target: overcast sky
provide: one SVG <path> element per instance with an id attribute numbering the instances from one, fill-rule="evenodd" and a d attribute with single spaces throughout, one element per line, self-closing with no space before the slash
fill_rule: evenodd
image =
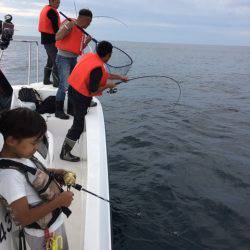
<path id="1" fill-rule="evenodd" d="M 178 43 L 211 44 L 240 45 L 250 45 L 250 0 L 82 0 L 75 0 L 78 10 L 81 8 L 88 8 L 93 11 L 94 16 L 110 16 L 119 19 L 128 25 L 126 26 L 111 19 L 103 18 L 94 18 L 92 24 L 87 31 L 98 39 L 130 41 Z M 49 1 L 41 0 L 31 0 L 27 1 L 23 0 L 0 0 L 0 19 L 3 19 L 4 14 L 8 13 L 13 15 L 13 21 L 17 28 L 16 35 L 26 35 L 39 36 L 37 28 L 39 13 L 42 8 Z M 61 4 L 59 9 L 72 17 L 75 17 L 74 0 L 61 0 Z"/>

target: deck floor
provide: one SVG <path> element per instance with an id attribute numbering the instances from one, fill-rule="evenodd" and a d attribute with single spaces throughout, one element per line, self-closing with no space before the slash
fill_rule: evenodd
<path id="1" fill-rule="evenodd" d="M 72 153 L 80 157 L 81 161 L 77 163 L 73 163 L 61 160 L 59 157 L 60 151 L 66 134 L 72 123 L 72 117 L 68 120 L 64 120 L 62 125 L 62 120 L 57 118 L 53 115 L 49 115 L 46 119 L 47 120 L 48 130 L 52 133 L 54 142 L 54 157 L 53 162 L 51 167 L 56 168 L 61 168 L 75 172 L 77 177 L 77 181 L 80 185 L 84 186 L 86 185 L 87 167 L 86 159 L 84 159 L 84 153 L 83 149 L 84 145 L 82 136 L 73 149 Z M 74 189 L 71 190 L 74 192 L 74 199 L 70 207 L 72 213 L 68 219 L 65 216 L 65 220 L 66 232 L 68 237 L 69 247 L 70 250 L 84 249 L 84 230 L 86 193 L 82 191 L 78 191 Z"/>

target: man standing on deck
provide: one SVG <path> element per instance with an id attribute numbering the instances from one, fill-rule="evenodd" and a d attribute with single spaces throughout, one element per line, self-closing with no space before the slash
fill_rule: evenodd
<path id="1" fill-rule="evenodd" d="M 108 88 L 111 89 L 117 86 L 116 84 L 111 82 L 106 83 L 108 79 L 114 79 L 120 80 L 125 82 L 128 80 L 127 77 L 122 76 L 108 73 L 105 67 L 105 63 L 110 59 L 112 52 L 113 47 L 112 44 L 106 41 L 103 41 L 97 44 L 96 53 L 89 53 L 85 55 L 81 58 L 72 72 L 68 79 L 69 85 L 69 98 L 72 103 L 74 116 L 73 124 L 69 130 L 64 141 L 60 155 L 60 159 L 72 162 L 76 162 L 80 161 L 80 158 L 75 156 L 70 153 L 76 142 L 80 137 L 84 129 L 85 116 L 89 107 L 93 96 L 100 96 L 104 90 Z"/>
<path id="2" fill-rule="evenodd" d="M 41 44 L 43 44 L 46 51 L 48 57 L 47 59 L 47 63 L 44 69 L 44 78 L 43 82 L 45 85 L 52 84 L 50 80 L 50 76 L 52 71 L 53 82 L 53 86 L 58 88 L 59 81 L 57 67 L 55 62 L 57 53 L 57 49 L 55 45 L 55 35 L 59 29 L 60 25 L 60 18 L 59 14 L 57 10 L 60 4 L 60 0 L 49 0 L 49 5 L 46 5 L 42 10 L 40 14 L 39 22 L 39 26 L 38 28 L 41 33 Z"/>
<path id="3" fill-rule="evenodd" d="M 65 20 L 62 24 L 59 30 L 56 35 L 56 45 L 58 52 L 56 62 L 58 68 L 59 76 L 59 85 L 58 90 L 56 96 L 56 109 L 55 116 L 61 119 L 69 119 L 68 115 L 64 113 L 63 107 L 64 107 L 65 94 L 68 88 L 68 84 L 67 80 L 71 72 L 75 66 L 77 62 L 77 57 L 82 54 L 83 50 L 92 39 L 90 36 L 86 36 L 77 26 L 81 28 L 86 29 L 90 24 L 92 20 L 92 12 L 87 9 L 80 9 L 78 17 L 76 20 L 71 17 L 71 21 Z M 67 106 L 70 107 L 70 102 Z"/>

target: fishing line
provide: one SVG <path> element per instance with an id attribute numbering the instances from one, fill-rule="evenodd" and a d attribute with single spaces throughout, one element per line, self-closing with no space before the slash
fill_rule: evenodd
<path id="1" fill-rule="evenodd" d="M 118 22 L 126 27 L 128 27 L 128 25 L 126 23 L 115 17 L 109 16 L 95 16 L 92 18 L 105 18 L 112 19 Z"/>
<path id="2" fill-rule="evenodd" d="M 162 78 L 169 79 L 177 85 L 179 90 L 179 95 L 177 101 L 174 103 L 176 104 L 178 103 L 181 97 L 182 92 L 180 84 L 181 84 L 181 81 L 178 81 L 172 77 L 164 75 L 144 75 L 142 76 L 138 76 L 132 77 L 128 79 L 128 82 L 131 81 L 139 79 L 150 78 Z M 108 91 L 108 93 L 113 94 L 117 92 L 117 89 L 115 88 Z M 119 85 L 122 83 L 124 83 L 123 81 L 119 81 L 114 84 Z"/>
<path id="3" fill-rule="evenodd" d="M 176 231 L 172 231 L 174 232 L 169 232 L 167 233 L 171 236 L 175 236 L 173 237 L 179 238 L 187 242 L 192 245 L 200 248 L 201 249 L 205 249 L 203 245 L 202 247 L 202 245 L 191 240 L 187 238 L 182 236 L 182 234 L 187 231 L 184 231 L 183 233 L 179 233 Z"/>
<path id="4" fill-rule="evenodd" d="M 76 19 L 78 17 L 78 13 L 75 1 L 74 0 L 74 4 Z"/>
<path id="5" fill-rule="evenodd" d="M 75 184 L 70 186 L 67 188 L 72 187 L 79 191 L 83 191 L 108 203 L 109 203 L 111 210 L 113 210 L 114 212 L 121 213 L 118 211 L 123 211 L 113 205 L 110 200 L 103 198 L 103 197 L 96 194 L 84 188 L 80 185 L 79 184 Z M 187 230 L 181 233 L 176 232 L 178 231 L 169 231 L 168 234 L 169 236 L 173 236 L 175 237 L 183 240 L 194 246 L 198 247 L 202 249 L 204 249 L 204 246 L 200 245 L 200 244 L 193 241 L 187 238 L 182 236 Z M 128 213 L 129 212 L 132 216 L 132 214 L 136 216 L 137 217 L 141 217 L 141 213 L 139 212 L 129 211 L 126 207 L 126 213 Z"/>
<path id="6" fill-rule="evenodd" d="M 79 184 L 73 184 L 75 185 L 68 186 L 68 188 L 69 190 L 71 186 L 72 187 L 79 191 L 83 191 L 89 194 L 106 202 L 110 205 L 110 207 L 113 212 L 117 212 L 121 210 L 113 204 L 113 201 L 111 204 L 111 201 L 90 191 L 84 188 Z M 142 214 L 140 212 L 130 211 L 127 210 L 129 209 L 126 209 L 126 212 L 131 212 L 129 213 L 133 215 L 134 216 L 138 217 Z"/>
<path id="7" fill-rule="evenodd" d="M 121 49 L 115 46 L 113 46 L 112 56 L 108 63 L 106 63 L 107 66 L 111 72 L 112 73 L 118 73 L 122 75 L 126 75 L 128 72 L 133 63 L 133 61 L 129 54 L 124 51 Z M 76 27 L 86 35 L 91 37 L 93 42 L 97 45 L 99 43 L 98 40 L 91 36 L 82 28 L 78 25 L 76 23 Z M 72 21 L 72 19 L 67 17 L 65 14 L 60 11 L 59 13 L 69 21 Z M 120 59 L 116 61 L 116 64 L 113 63 L 115 63 L 113 59 L 112 61 L 112 58 Z"/>
<path id="8" fill-rule="evenodd" d="M 78 2 L 77 5 L 75 0 L 73 0 L 74 7 L 75 11 L 76 19 L 78 16 Z"/>

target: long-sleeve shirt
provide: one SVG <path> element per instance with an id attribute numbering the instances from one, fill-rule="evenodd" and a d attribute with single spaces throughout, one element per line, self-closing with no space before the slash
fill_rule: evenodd
<path id="1" fill-rule="evenodd" d="M 100 67 L 93 69 L 90 74 L 89 89 L 90 93 L 91 91 L 92 93 L 97 91 L 99 87 L 100 82 L 102 78 L 102 74 L 103 75 L 101 67 Z"/>
<path id="2" fill-rule="evenodd" d="M 56 12 L 54 11 L 56 10 L 50 9 L 47 14 L 47 16 L 51 21 L 52 26 L 55 33 L 59 30 L 58 17 Z M 41 35 L 41 44 L 50 44 L 55 43 L 55 34 L 50 34 L 42 32 Z"/>

